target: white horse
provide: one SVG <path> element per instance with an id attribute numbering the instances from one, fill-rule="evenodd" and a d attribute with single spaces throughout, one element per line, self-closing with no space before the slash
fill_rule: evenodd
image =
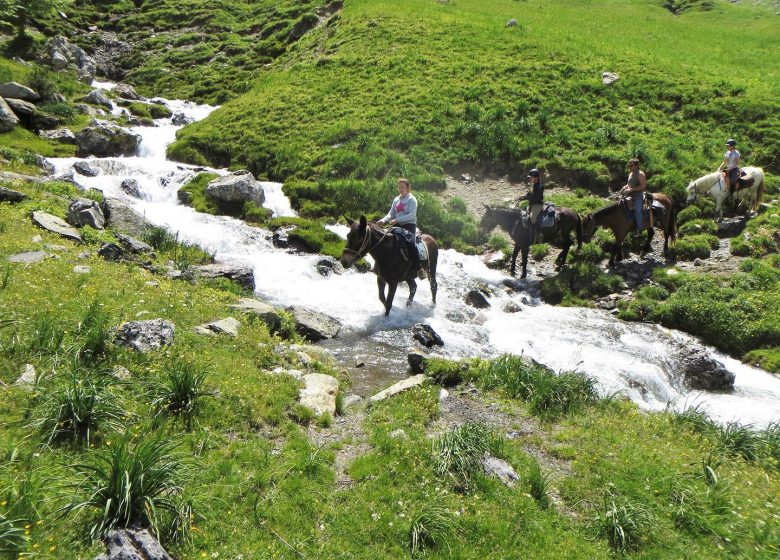
<path id="1" fill-rule="evenodd" d="M 722 220 L 722 203 L 728 197 L 729 191 L 723 173 L 719 171 L 704 176 L 691 182 L 687 188 L 688 193 L 687 204 L 694 202 L 698 194 L 709 194 L 716 202 L 715 213 L 718 221 Z M 752 213 L 757 211 L 764 193 L 764 173 L 762 169 L 757 167 L 746 167 L 742 169 L 746 176 L 754 179 L 753 186 L 734 192 L 733 196 L 738 200 L 740 205 L 746 204 Z"/>

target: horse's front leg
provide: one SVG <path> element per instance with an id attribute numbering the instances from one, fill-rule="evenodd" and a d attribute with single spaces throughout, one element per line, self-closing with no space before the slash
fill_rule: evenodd
<path id="1" fill-rule="evenodd" d="M 386 306 L 385 289 L 386 283 L 384 279 L 377 277 L 377 281 L 379 298 L 381 303 Z"/>
<path id="2" fill-rule="evenodd" d="M 529 249 L 529 246 L 525 246 L 521 248 L 522 256 L 522 270 L 521 279 L 525 279 L 527 275 L 527 265 Z"/>
<path id="3" fill-rule="evenodd" d="M 645 243 L 641 250 L 640 257 L 644 257 L 647 253 L 651 251 L 651 243 L 654 236 L 654 232 L 653 228 L 649 228 L 647 238 Z"/>
<path id="4" fill-rule="evenodd" d="M 722 207 L 723 198 L 718 198 L 716 202 L 716 206 L 715 211 L 716 220 L 714 221 L 718 222 L 722 221 L 723 214 Z"/>
<path id="5" fill-rule="evenodd" d="M 510 272 L 511 276 L 515 276 L 516 272 L 516 264 L 517 256 L 520 250 L 520 244 L 516 242 L 513 251 L 511 261 L 511 265 Z"/>
<path id="6" fill-rule="evenodd" d="M 570 238 L 564 238 L 564 244 L 563 249 L 559 255 L 556 260 L 556 267 L 559 271 L 564 265 L 569 251 L 572 245 Z"/>
<path id="7" fill-rule="evenodd" d="M 392 307 L 393 301 L 397 287 L 397 282 L 388 282 L 388 287 L 387 300 L 385 304 L 385 308 L 386 310 L 385 315 L 388 316 L 390 311 Z"/>
<path id="8" fill-rule="evenodd" d="M 417 284 L 414 278 L 412 278 L 407 281 L 409 288 L 409 294 L 406 305 L 408 307 L 410 307 L 414 298 L 417 288 Z"/>

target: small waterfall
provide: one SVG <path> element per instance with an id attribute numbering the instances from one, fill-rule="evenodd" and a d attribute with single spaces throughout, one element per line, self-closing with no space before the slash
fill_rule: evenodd
<path id="1" fill-rule="evenodd" d="M 80 186 L 102 189 L 106 195 L 124 198 L 152 222 L 178 233 L 182 240 L 200 245 L 220 259 L 246 262 L 254 266 L 257 294 L 280 305 L 302 305 L 334 316 L 345 325 L 339 338 L 327 342 L 328 347 L 344 356 L 369 356 L 383 384 L 406 373 L 406 354 L 411 342 L 408 329 L 417 322 L 427 322 L 444 338 L 445 346 L 437 353 L 451 358 L 496 356 L 505 353 L 524 354 L 555 369 L 576 369 L 596 379 L 603 394 L 621 391 L 647 410 L 662 410 L 671 400 L 678 406 L 695 403 L 721 422 L 734 420 L 764 426 L 780 417 L 780 379 L 708 349 L 712 356 L 736 374 L 735 390 L 728 394 L 702 393 L 686 390 L 677 374 L 679 359 L 696 340 L 689 335 L 657 326 L 620 321 L 603 310 L 549 306 L 519 290 L 508 288 L 506 273 L 489 269 L 477 258 L 449 250 L 441 251 L 439 265 L 439 305 L 431 308 L 428 281 L 419 282 L 415 303 L 406 309 L 407 286 L 400 285 L 390 317 L 386 317 L 377 298 L 375 276 L 350 270 L 342 275 L 321 276 L 315 269 L 319 256 L 291 254 L 273 247 L 268 232 L 232 218 L 200 214 L 178 203 L 176 191 L 204 168 L 166 161 L 165 150 L 179 128 L 164 118 L 153 127 L 133 127 L 142 138 L 139 157 L 86 159 L 102 173 L 96 177 L 73 176 Z M 262 183 L 266 197 L 265 205 L 280 217 L 295 215 L 279 183 Z M 479 284 L 492 292 L 490 309 L 478 310 L 463 304 L 465 294 Z M 198 121 L 216 108 L 184 102 L 155 99 Z M 131 178 L 138 182 L 142 199 L 131 198 L 121 190 L 122 180 Z M 77 158 L 52 159 L 57 175 L 70 173 Z M 335 224 L 328 229 L 345 237 L 346 227 Z M 503 309 L 510 303 L 521 310 L 510 314 Z M 223 175 L 225 170 L 205 169 Z M 108 90 L 113 84 L 99 84 Z"/>

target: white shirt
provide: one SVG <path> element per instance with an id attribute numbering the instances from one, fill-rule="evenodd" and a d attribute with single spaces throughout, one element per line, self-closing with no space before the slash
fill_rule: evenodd
<path id="1" fill-rule="evenodd" d="M 724 158 L 727 162 L 727 169 L 729 170 L 737 168 L 738 166 L 740 156 L 739 152 L 735 149 L 736 150 L 730 150 L 725 153 Z"/>

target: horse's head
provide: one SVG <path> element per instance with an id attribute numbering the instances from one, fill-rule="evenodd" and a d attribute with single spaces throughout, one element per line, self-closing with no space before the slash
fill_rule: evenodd
<path id="1" fill-rule="evenodd" d="M 496 227 L 497 223 L 497 219 L 498 215 L 492 207 L 484 204 L 485 208 L 485 213 L 482 218 L 479 225 L 479 230 L 482 235 L 486 235 Z"/>
<path id="2" fill-rule="evenodd" d="M 593 214 L 588 213 L 582 220 L 582 237 L 584 242 L 589 243 L 593 238 L 598 227 L 592 215 Z"/>
<path id="3" fill-rule="evenodd" d="M 340 259 L 341 264 L 346 268 L 350 268 L 356 261 L 365 256 L 362 252 L 366 250 L 370 236 L 365 216 L 361 216 L 359 222 L 346 218 L 350 228 L 347 235 L 346 244 Z"/>
<path id="4" fill-rule="evenodd" d="M 686 189 L 688 194 L 688 196 L 686 200 L 686 204 L 691 204 L 696 200 L 697 196 L 697 189 L 696 180 L 689 183 Z"/>

